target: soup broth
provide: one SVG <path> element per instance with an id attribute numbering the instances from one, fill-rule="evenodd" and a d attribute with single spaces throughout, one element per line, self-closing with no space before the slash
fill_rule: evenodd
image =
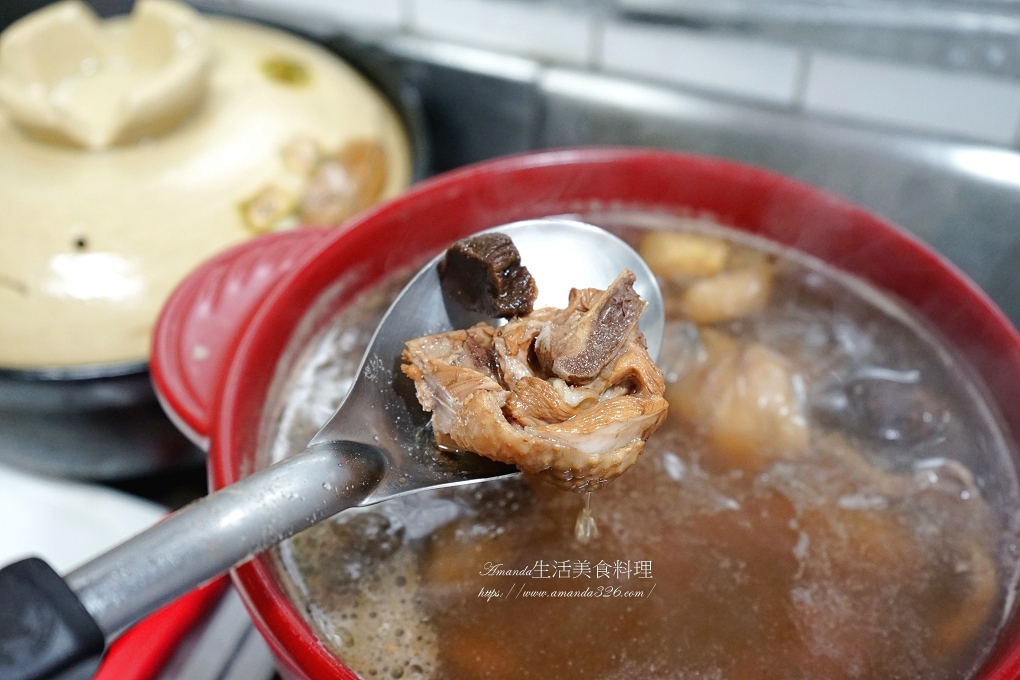
<path id="1" fill-rule="evenodd" d="M 575 537 L 575 522 L 585 498 L 535 480 L 520 478 L 420 494 L 341 514 L 286 541 L 276 552 L 280 579 L 325 644 L 364 678 L 700 678 L 709 679 L 964 678 L 978 666 L 1011 605 L 1016 569 L 1017 488 L 1012 453 L 980 386 L 929 328 L 887 295 L 808 257 L 703 221 L 649 213 L 619 212 L 584 216 L 647 249 L 647 233 L 692 233 L 726 245 L 729 262 L 768 263 L 769 285 L 756 308 L 725 318 L 705 318 L 693 324 L 688 274 L 661 279 L 669 312 L 660 365 L 667 377 L 670 415 L 634 467 L 592 497 L 598 537 L 585 543 Z M 278 392 L 287 395 L 265 423 L 269 453 L 275 460 L 300 451 L 346 395 L 372 331 L 409 274 L 404 272 L 359 298 L 310 344 Z M 746 432 L 749 420 L 736 411 L 734 432 L 718 431 L 690 416 L 688 382 L 714 343 L 740 350 L 732 371 L 702 376 L 700 385 L 728 374 L 739 391 L 784 369 L 789 403 L 754 405 L 774 409 L 781 426 L 761 433 Z M 780 441 L 792 441 L 764 458 L 761 452 Z M 714 401 L 736 400 L 725 386 Z M 734 438 L 755 442 L 762 446 L 733 446 Z"/>

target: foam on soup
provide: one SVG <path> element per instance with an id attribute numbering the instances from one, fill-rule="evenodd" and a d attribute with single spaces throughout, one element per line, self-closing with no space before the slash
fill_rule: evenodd
<path id="1" fill-rule="evenodd" d="M 659 362 L 669 382 L 670 418 L 650 440 L 637 465 L 592 498 L 600 535 L 586 544 L 576 540 L 573 526 L 584 497 L 524 478 L 414 495 L 336 516 L 281 544 L 276 553 L 280 579 L 327 646 L 364 678 L 900 678 L 964 678 L 981 662 L 1012 604 L 1017 568 L 1018 491 L 1012 451 L 981 387 L 930 327 L 890 297 L 805 255 L 702 221 L 652 213 L 616 212 L 584 216 L 632 241 L 653 261 L 672 245 L 648 233 L 696 234 L 693 265 L 679 254 L 679 274 L 658 262 L 670 317 Z M 264 425 L 273 460 L 299 452 L 345 396 L 376 324 L 411 272 L 404 272 L 361 297 L 312 342 L 285 382 L 287 398 Z M 754 293 L 738 273 L 767 265 L 767 290 Z M 735 271 L 706 297 L 690 290 L 700 282 Z M 784 379 L 786 402 L 754 389 Z M 719 351 L 719 370 L 696 372 Z"/>

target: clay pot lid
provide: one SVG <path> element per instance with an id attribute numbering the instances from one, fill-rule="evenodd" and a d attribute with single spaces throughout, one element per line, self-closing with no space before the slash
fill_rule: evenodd
<path id="1" fill-rule="evenodd" d="M 27 130 L 44 139 L 96 150 L 168 131 L 194 109 L 205 91 L 211 52 L 207 24 L 199 14 L 186 5 L 166 0 L 139 0 L 128 21 L 101 22 L 88 6 L 78 0 L 64 0 L 16 22 L 0 35 L 0 100 L 7 108 L 13 120 Z"/>
<path id="2" fill-rule="evenodd" d="M 307 225 L 338 226 L 356 213 L 405 189 L 412 177 L 412 149 L 402 120 L 387 98 L 354 67 L 315 42 L 258 24 L 219 17 L 202 18 L 189 7 L 166 0 L 139 0 L 133 16 L 99 21 L 79 0 L 68 0 L 21 19 L 0 36 L 0 83 L 15 100 L 0 99 L 0 234 L 7 246 L 0 250 L 0 370 L 47 373 L 141 366 L 149 359 L 152 324 L 169 291 L 202 261 L 257 234 Z M 150 54 L 136 49 L 137 78 L 118 75 L 100 83 L 136 43 L 147 43 Z M 102 104 L 90 114 L 60 104 L 67 101 Z M 25 116 L 26 98 L 37 107 L 35 118 Z"/>

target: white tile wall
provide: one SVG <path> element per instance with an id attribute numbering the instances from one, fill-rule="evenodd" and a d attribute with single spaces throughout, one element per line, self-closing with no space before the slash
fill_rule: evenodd
<path id="1" fill-rule="evenodd" d="M 606 70 L 654 78 L 783 105 L 794 104 L 802 67 L 802 59 L 798 49 L 744 39 L 707 36 L 697 32 L 669 27 L 658 27 L 612 22 L 607 25 L 603 36 L 601 64 Z"/>
<path id="2" fill-rule="evenodd" d="M 681 27 L 614 20 L 605 22 L 581 5 L 569 6 L 526 0 L 202 0 L 206 4 L 213 2 L 272 10 L 280 14 L 353 27 L 404 33 L 402 40 L 410 45 L 420 36 L 445 40 L 439 51 L 453 64 L 486 69 L 498 76 L 529 80 L 537 77 L 544 61 L 664 81 L 695 88 L 857 121 L 898 126 L 912 131 L 957 136 L 1009 146 L 1020 145 L 1020 81 L 818 52 L 811 54 L 798 48 L 735 36 L 710 35 Z M 429 54 L 435 59 L 437 46 L 430 43 Z"/>
<path id="3" fill-rule="evenodd" d="M 926 68 L 821 53 L 813 55 L 805 87 L 804 106 L 805 110 L 882 123 L 887 123 L 922 131 L 958 135 L 1001 144 L 1012 144 L 1020 122 L 1020 83 L 977 75 L 944 72 Z"/>
<path id="4" fill-rule="evenodd" d="M 398 30 L 405 20 L 402 0 L 239 0 L 238 5 L 307 14 L 330 19 L 340 24 L 378 30 Z"/>
<path id="5" fill-rule="evenodd" d="M 589 61 L 593 19 L 588 14 L 545 4 L 517 2 L 506 0 L 413 0 L 411 28 L 423 34 L 499 50 L 514 52 L 526 56 L 561 61 L 574 64 L 583 64 Z"/>

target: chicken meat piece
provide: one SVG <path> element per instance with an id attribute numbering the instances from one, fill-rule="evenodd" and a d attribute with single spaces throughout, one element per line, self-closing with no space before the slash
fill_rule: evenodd
<path id="1" fill-rule="evenodd" d="M 646 305 L 633 290 L 634 274 L 625 270 L 607 290 L 574 289 L 566 309 L 541 308 L 495 329 L 486 324 L 409 341 L 403 353 L 403 370 L 415 383 L 420 404 L 431 413 L 437 440 L 451 442 L 457 448 L 515 465 L 527 473 L 538 474 L 561 487 L 578 491 L 598 489 L 634 465 L 647 439 L 665 419 L 667 407 L 663 375 L 652 361 L 637 322 Z"/>
<path id="2" fill-rule="evenodd" d="M 803 378 L 790 361 L 760 343 L 745 343 L 732 336 L 710 328 L 698 330 L 699 352 L 689 352 L 697 357 L 693 362 L 684 358 L 684 365 L 673 371 L 667 393 L 675 416 L 687 426 L 702 433 L 709 447 L 709 456 L 702 462 L 719 471 L 735 470 L 762 471 L 777 460 L 796 460 L 805 454 L 809 444 L 809 433 L 805 411 Z"/>

